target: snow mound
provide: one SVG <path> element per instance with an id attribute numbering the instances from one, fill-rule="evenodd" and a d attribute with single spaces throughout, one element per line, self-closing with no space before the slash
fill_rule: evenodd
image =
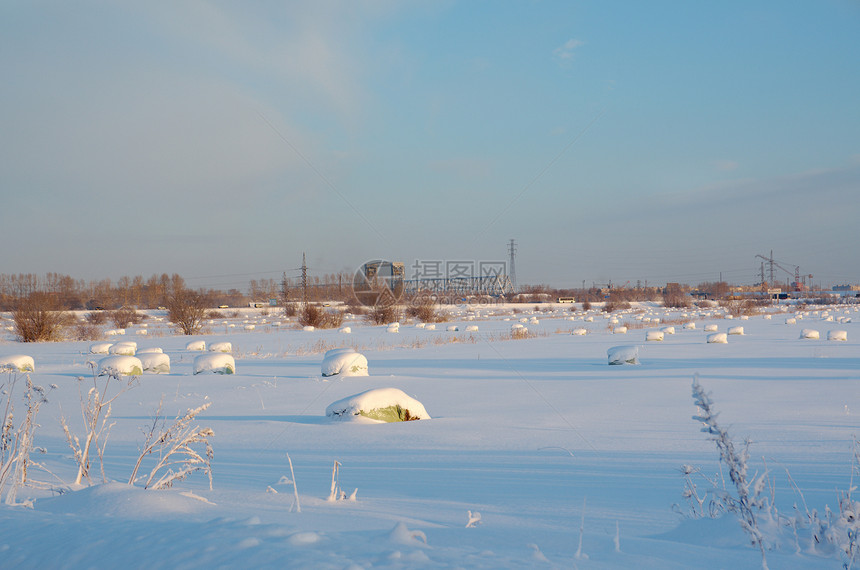
<path id="1" fill-rule="evenodd" d="M 12 355 L 8 356 L 0 357 L 0 369 L 9 369 L 16 370 L 20 372 L 34 372 L 34 361 L 33 357 L 25 355 Z"/>
<path id="2" fill-rule="evenodd" d="M 392 422 L 405 421 L 409 419 L 431 419 L 423 405 L 400 390 L 395 388 L 379 388 L 369 390 L 343 399 L 330 404 L 326 409 L 326 416 L 333 418 L 351 419 L 355 416 L 361 416 L 382 422 Z"/>
<path id="3" fill-rule="evenodd" d="M 791 325 L 796 324 L 797 321 L 796 318 L 789 318 L 785 319 L 785 324 L 787 324 Z"/>
<path id="4" fill-rule="evenodd" d="M 478 332 L 479 328 L 477 325 L 470 325 L 466 327 L 465 331 L 468 332 Z"/>
<path id="5" fill-rule="evenodd" d="M 426 323 L 425 330 L 434 330 L 436 329 L 436 325 L 434 324 L 427 324 Z"/>
<path id="6" fill-rule="evenodd" d="M 148 352 L 146 353 L 138 353 L 137 357 L 140 361 L 142 365 L 142 370 L 158 374 L 170 372 L 170 360 L 169 355 L 159 352 Z"/>
<path id="7" fill-rule="evenodd" d="M 113 344 L 109 349 L 109 354 L 132 356 L 134 356 L 137 348 L 137 343 L 133 341 L 124 341 Z"/>
<path id="8" fill-rule="evenodd" d="M 727 342 L 727 333 L 715 333 L 708 335 L 706 339 L 707 343 L 711 343 L 726 344 Z"/>
<path id="9" fill-rule="evenodd" d="M 352 348 L 346 348 L 332 349 L 325 353 L 321 367 L 321 374 L 325 377 L 337 375 L 346 376 L 368 376 L 368 362 L 365 356 L 357 352 Z"/>
<path id="10" fill-rule="evenodd" d="M 667 335 L 674 335 L 675 333 L 675 327 L 673 326 L 666 326 L 661 329 L 662 332 Z"/>
<path id="11" fill-rule="evenodd" d="M 103 342 L 95 343 L 89 346 L 89 352 L 92 354 L 108 354 L 109 350 L 113 343 Z"/>
<path id="12" fill-rule="evenodd" d="M 847 341 L 847 331 L 843 330 L 830 330 L 827 334 L 827 341 Z"/>
<path id="13" fill-rule="evenodd" d="M 399 332 L 399 323 L 392 323 L 387 326 L 387 332 L 391 333 L 395 333 Z"/>
<path id="14" fill-rule="evenodd" d="M 613 329 L 613 334 L 625 334 L 628 332 L 628 328 L 625 326 L 620 326 Z"/>
<path id="15" fill-rule="evenodd" d="M 340 333 L 347 334 L 351 334 L 351 327 L 347 326 L 340 329 L 339 330 Z"/>
<path id="16" fill-rule="evenodd" d="M 639 364 L 638 357 L 639 346 L 616 346 L 607 350 L 608 362 L 609 365 L 635 365 Z"/>
<path id="17" fill-rule="evenodd" d="M 646 342 L 663 341 L 664 339 L 664 333 L 661 331 L 647 331 L 646 334 L 646 339 L 645 337 Z"/>
<path id="18" fill-rule="evenodd" d="M 696 326 L 695 322 L 688 322 L 683 325 L 684 330 L 695 330 Z"/>
<path id="19" fill-rule="evenodd" d="M 459 331 L 459 327 L 455 325 L 450 325 L 446 327 L 446 330 L 449 332 L 457 332 Z"/>
<path id="20" fill-rule="evenodd" d="M 232 351 L 232 343 L 224 341 L 225 342 L 215 342 L 210 344 L 209 349 L 210 352 L 214 352 L 231 353 Z"/>
<path id="21" fill-rule="evenodd" d="M 719 327 L 715 324 L 707 324 L 709 325 L 705 325 L 703 330 L 706 332 L 717 332 Z"/>
<path id="22" fill-rule="evenodd" d="M 580 336 L 585 336 L 587 333 L 587 329 L 583 328 L 578 328 L 573 330 L 571 334 L 573 335 Z"/>
<path id="23" fill-rule="evenodd" d="M 195 340 L 187 343 L 185 349 L 188 351 L 206 351 L 206 344 L 204 340 Z"/>
<path id="24" fill-rule="evenodd" d="M 159 347 L 147 347 L 149 348 L 145 348 L 138 350 L 137 355 L 157 353 L 163 353 L 163 349 Z"/>
<path id="25" fill-rule="evenodd" d="M 110 329 L 112 330 L 108 330 L 103 333 L 107 336 L 113 336 L 122 335 L 126 334 L 124 329 Z"/>
<path id="26" fill-rule="evenodd" d="M 80 490 L 63 494 L 55 497 L 39 499 L 34 503 L 34 510 L 61 515 L 87 516 L 132 519 L 149 519 L 163 521 L 165 516 L 194 514 L 211 508 L 212 504 L 197 497 L 189 497 L 188 493 L 171 490 L 160 490 L 155 492 L 123 483 L 112 482 L 84 488 Z"/>
<path id="27" fill-rule="evenodd" d="M 141 360 L 135 356 L 123 355 L 113 355 L 101 359 L 98 363 L 97 372 L 99 376 L 113 374 L 119 375 L 138 376 L 142 375 L 143 371 L 143 366 Z"/>
<path id="28" fill-rule="evenodd" d="M 730 335 L 744 335 L 744 327 L 742 326 L 734 326 L 736 327 L 731 327 L 727 330 L 727 334 Z"/>
<path id="29" fill-rule="evenodd" d="M 234 359 L 231 355 L 224 353 L 210 353 L 197 356 L 194 360 L 194 374 L 206 372 L 211 372 L 221 374 L 235 374 L 235 363 Z"/>
<path id="30" fill-rule="evenodd" d="M 802 329 L 800 336 L 801 339 L 819 339 L 820 335 L 819 331 L 814 329 Z"/>
<path id="31" fill-rule="evenodd" d="M 394 528 L 389 534 L 389 538 L 392 542 L 403 545 L 412 546 L 418 546 L 427 547 L 427 538 L 424 532 L 416 530 L 411 530 L 402 522 L 398 522 Z"/>

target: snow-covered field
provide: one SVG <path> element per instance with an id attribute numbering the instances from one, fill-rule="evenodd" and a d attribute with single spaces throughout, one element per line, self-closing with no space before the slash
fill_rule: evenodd
<path id="1" fill-rule="evenodd" d="M 79 401 L 93 383 L 90 364 L 109 355 L 88 353 L 93 342 L 21 344 L 5 329 L 0 356 L 33 356 L 32 381 L 46 389 L 48 402 L 40 408 L 33 459 L 46 469 L 30 466 L 29 479 L 48 484 L 17 489 L 16 505 L 0 505 L 0 568 L 208 567 L 279 568 L 547 567 L 604 568 L 761 568 L 763 559 L 732 514 L 717 519 L 689 517 L 681 465 L 691 465 L 733 489 L 713 442 L 700 429 L 691 389 L 694 375 L 713 398 L 719 421 L 739 446 L 746 436 L 751 440 L 749 477 L 767 470 L 780 519 L 767 533 L 769 568 L 838 568 L 845 559 L 836 543 L 814 542 L 809 531 L 786 523 L 815 509 L 824 519 L 827 506 L 839 517 L 838 494 L 849 490 L 853 466 L 852 442 L 860 415 L 860 335 L 852 322 L 857 309 L 845 307 L 796 315 L 793 310 L 730 320 L 719 310 L 696 313 L 642 305 L 612 321 L 600 312 L 574 313 L 569 306 L 547 306 L 539 313 L 530 305 L 454 309 L 452 320 L 430 329 L 406 321 L 397 329 L 347 320 L 351 334 L 330 330 L 305 331 L 285 318 L 254 312 L 210 322 L 207 333 L 193 338 L 175 335 L 156 311 L 146 324 L 106 338 L 106 342 L 137 341 L 137 351 L 158 346 L 170 359 L 170 373 L 144 373 L 136 385 L 113 401 L 104 456 L 105 484 L 94 454 L 91 485 L 72 486 L 78 471 L 59 419 L 64 415 L 74 435 L 84 436 Z M 161 400 L 168 418 L 210 402 L 194 423 L 213 429 L 212 491 L 206 474 L 196 473 L 167 490 L 143 490 L 143 482 L 127 485 L 148 425 Z M 431 419 L 391 424 L 327 418 L 329 404 L 374 388 L 396 388 L 422 403 Z M 231 343 L 235 374 L 195 373 L 197 352 L 185 349 L 190 340 Z M 324 351 L 351 346 L 367 358 L 368 376 L 321 376 Z M 608 366 L 609 348 L 638 345 L 638 365 Z M 330 501 L 334 462 L 345 500 Z M 16 421 L 21 420 L 23 382 L 15 390 Z M 741 326 L 721 342 L 707 342 L 708 336 Z M 828 340 L 828 331 L 845 331 L 847 340 Z M 511 339 L 514 324 L 523 324 L 527 334 Z M 821 332 L 818 338 L 801 338 L 804 328 Z M 698 491 L 708 490 L 706 480 L 697 477 Z"/>

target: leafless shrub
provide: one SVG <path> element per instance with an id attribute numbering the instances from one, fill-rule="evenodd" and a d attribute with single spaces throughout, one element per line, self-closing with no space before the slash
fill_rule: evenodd
<path id="1" fill-rule="evenodd" d="M 102 331 L 100 327 L 85 321 L 75 324 L 73 338 L 80 341 L 89 340 L 99 340 L 102 336 Z"/>
<path id="2" fill-rule="evenodd" d="M 413 298 L 406 308 L 406 315 L 410 317 L 416 318 L 425 323 L 443 322 L 448 320 L 448 316 L 445 312 L 437 310 L 435 301 L 430 295 L 423 295 L 418 297 Z"/>
<path id="3" fill-rule="evenodd" d="M 144 460 L 151 454 L 158 458 L 147 477 L 143 488 L 162 489 L 171 487 L 175 482 L 183 480 L 195 471 L 202 471 L 208 475 L 210 490 L 212 489 L 212 477 L 211 462 L 215 454 L 208 439 L 215 434 L 211 428 L 201 428 L 197 425 L 191 426 L 197 415 L 209 408 L 211 402 L 194 409 L 190 409 L 183 415 L 177 415 L 172 425 L 167 428 L 162 412 L 163 400 L 159 405 L 150 428 L 146 431 L 145 443 L 129 479 L 130 486 L 138 479 L 137 474 Z M 203 449 L 198 451 L 200 445 Z"/>
<path id="4" fill-rule="evenodd" d="M 605 304 L 602 309 L 605 313 L 610 313 L 622 310 L 627 310 L 631 308 L 630 302 L 624 301 L 620 301 L 616 302 L 614 301 L 610 301 Z"/>
<path id="5" fill-rule="evenodd" d="M 59 304 L 55 296 L 42 292 L 34 292 L 24 298 L 20 299 L 12 313 L 17 335 L 22 342 L 35 342 L 58 341 L 62 339 L 63 330 L 69 323 L 69 315 L 59 309 Z"/>
<path id="6" fill-rule="evenodd" d="M 365 317 L 368 322 L 378 325 L 391 323 L 400 320 L 400 310 L 393 305 L 376 305 L 369 310 Z"/>
<path id="7" fill-rule="evenodd" d="M 591 310 L 592 306 L 590 302 L 586 300 L 582 304 L 582 309 L 583 311 L 587 311 Z"/>
<path id="8" fill-rule="evenodd" d="M 184 335 L 191 335 L 199 333 L 202 328 L 209 302 L 204 294 L 186 289 L 178 289 L 167 299 L 168 318 Z"/>
<path id="9" fill-rule="evenodd" d="M 757 313 L 759 308 L 763 304 L 762 301 L 750 298 L 741 299 L 725 300 L 720 301 L 720 305 L 728 311 L 728 313 L 735 317 L 747 315 L 752 315 Z"/>
<path id="10" fill-rule="evenodd" d="M 107 319 L 107 313 L 104 311 L 90 311 L 85 317 L 86 322 L 92 325 L 102 325 L 106 323 Z"/>
<path id="11" fill-rule="evenodd" d="M 108 316 L 116 328 L 124 328 L 138 324 L 143 320 L 142 315 L 138 314 L 135 309 L 128 307 L 123 307 L 118 309 L 108 312 Z"/>
<path id="12" fill-rule="evenodd" d="M 691 306 L 691 301 L 689 296 L 681 290 L 667 290 L 663 295 L 663 306 L 667 308 L 687 308 Z"/>
<path id="13" fill-rule="evenodd" d="M 323 308 L 313 304 L 307 304 L 302 311 L 298 322 L 303 326 L 311 326 L 323 329 L 340 327 L 343 321 L 343 313 L 337 310 L 331 311 L 327 311 Z"/>

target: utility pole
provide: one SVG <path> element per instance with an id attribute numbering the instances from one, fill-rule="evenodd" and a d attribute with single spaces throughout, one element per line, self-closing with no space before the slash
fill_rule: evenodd
<path id="1" fill-rule="evenodd" d="M 516 244 L 514 239 L 510 239 L 508 247 L 508 252 L 510 257 L 509 264 L 509 275 L 512 287 L 515 293 L 517 289 L 515 262 Z"/>
<path id="2" fill-rule="evenodd" d="M 303 251 L 303 258 L 301 270 L 302 272 L 302 296 L 303 308 L 307 306 L 308 301 L 307 278 L 307 272 L 306 257 Z"/>

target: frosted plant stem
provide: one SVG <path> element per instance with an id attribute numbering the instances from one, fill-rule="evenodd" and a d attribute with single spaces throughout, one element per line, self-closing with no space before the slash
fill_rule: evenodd
<path id="1" fill-rule="evenodd" d="M 294 474 L 293 466 L 289 455 L 287 452 L 287 457 L 290 469 L 291 475 L 291 479 L 293 483 L 295 500 L 296 500 L 297 513 L 301 513 L 301 509 L 299 499 L 299 495 L 297 489 L 297 485 L 296 480 Z"/>

